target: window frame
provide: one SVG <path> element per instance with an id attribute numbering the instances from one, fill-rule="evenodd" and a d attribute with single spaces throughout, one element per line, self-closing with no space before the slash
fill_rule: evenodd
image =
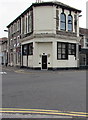
<path id="1" fill-rule="evenodd" d="M 68 59 L 67 48 L 67 43 L 61 42 L 57 42 L 57 59 L 60 60 L 67 60 Z M 62 49 L 61 50 L 61 58 L 59 58 L 58 54 L 59 56 L 58 49 Z M 62 44 L 61 45 L 61 48 L 58 47 L 58 44 Z M 65 52 L 64 54 L 62 50 L 65 50 Z M 65 46 L 65 48 L 62 47 L 64 44 Z M 64 59 L 62 56 L 65 55 Z"/>
<path id="2" fill-rule="evenodd" d="M 33 55 L 33 43 L 34 42 L 22 45 L 22 54 L 23 56 L 28 55 L 26 56 L 31 55 Z M 26 53 L 24 52 L 24 48 L 26 45 Z"/>
<path id="3" fill-rule="evenodd" d="M 57 54 L 57 60 L 68 60 L 68 56 L 70 55 L 74 55 L 76 58 L 76 43 L 71 43 L 61 42 L 57 42 Z M 61 54 L 61 56 L 61 58 L 59 58 L 59 54 Z M 62 45 L 65 45 L 65 48 L 62 47 Z M 72 48 L 69 49 L 69 44 L 71 47 Z M 60 43 L 61 45 L 61 47 L 58 46 Z M 60 52 L 59 50 L 58 52 L 59 48 L 60 50 L 61 48 L 61 53 Z M 65 50 L 65 53 L 63 53 L 63 50 Z M 71 53 L 69 53 L 69 50 L 70 50 L 71 50 Z M 65 55 L 64 59 L 63 56 L 63 55 Z M 74 46 L 74 50 L 73 47 L 72 46 Z M 73 54 L 73 52 L 74 52 L 74 53 Z"/>
<path id="4" fill-rule="evenodd" d="M 76 44 L 74 43 L 68 43 L 68 55 L 72 55 L 76 56 Z M 71 47 L 69 50 L 69 44 Z M 74 49 L 72 47 L 74 44 Z M 70 49 L 71 53 L 69 53 L 69 51 Z M 74 51 L 74 54 L 73 52 Z"/>

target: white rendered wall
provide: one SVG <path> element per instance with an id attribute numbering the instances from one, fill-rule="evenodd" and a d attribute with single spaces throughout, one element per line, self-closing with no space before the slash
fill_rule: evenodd
<path id="1" fill-rule="evenodd" d="M 33 67 L 33 55 L 29 55 L 28 58 L 28 67 Z"/>
<path id="2" fill-rule="evenodd" d="M 57 42 L 65 42 L 72 43 L 76 43 L 76 40 L 75 39 L 73 40 L 57 39 L 55 38 L 45 38 L 37 39 L 36 37 L 35 48 L 34 46 L 35 50 L 34 48 L 34 54 L 33 59 L 34 57 L 33 62 L 33 67 L 41 67 L 41 64 L 38 63 L 41 63 L 42 60 L 41 55 L 43 55 L 44 52 L 46 56 L 47 55 L 51 54 L 50 55 L 49 57 L 47 57 L 48 62 L 47 60 L 48 68 L 50 67 L 57 68 L 72 67 L 77 67 L 77 60 L 74 55 L 68 55 L 68 60 L 57 60 Z M 44 40 L 45 42 L 45 43 L 43 42 Z M 47 39 L 47 43 L 46 41 Z M 51 64 L 48 64 L 49 63 Z"/>
<path id="3" fill-rule="evenodd" d="M 46 37 L 42 38 L 35 38 L 32 40 L 33 44 L 33 56 L 28 56 L 28 67 L 33 67 L 35 68 L 40 67 L 41 69 L 42 63 L 42 56 L 44 52 L 46 56 L 47 54 L 47 64 L 48 68 L 50 67 L 54 68 L 58 68 L 73 67 L 77 67 L 77 60 L 74 55 L 68 55 L 68 60 L 57 60 L 57 42 L 64 42 L 73 43 L 77 43 L 77 41 L 75 39 L 71 40 L 62 39 L 56 38 L 49 38 Z M 27 56 L 23 56 L 23 66 L 27 66 Z M 25 42 L 22 43 L 24 44 L 29 43 L 29 41 L 25 41 Z M 48 64 L 49 63 L 51 64 Z"/>
<path id="4" fill-rule="evenodd" d="M 33 7 L 33 21 L 34 25 L 33 26 L 34 34 L 47 33 L 52 33 L 56 34 L 56 6 L 40 6 L 36 7 Z M 71 14 L 73 18 L 73 32 L 75 32 L 74 19 L 74 15 L 77 15 L 77 36 L 79 36 L 79 13 L 75 13 L 74 11 L 71 11 Z M 66 16 L 66 31 L 68 31 L 68 16 L 70 13 L 70 11 L 65 9 L 64 8 L 64 12 Z M 57 8 L 57 9 L 59 12 L 59 25 L 58 30 L 60 30 L 60 15 L 62 12 L 62 8 Z"/>
<path id="5" fill-rule="evenodd" d="M 23 66 L 27 67 L 27 56 L 23 56 Z"/>
<path id="6" fill-rule="evenodd" d="M 52 43 L 50 42 L 41 42 L 39 43 L 35 42 L 35 47 L 36 45 L 35 52 L 33 62 L 33 66 L 36 67 L 40 67 L 41 69 L 42 61 L 42 56 L 43 54 L 47 55 L 47 63 L 48 67 L 52 67 Z M 39 65 L 39 63 L 40 63 L 40 64 Z M 51 64 L 48 64 L 49 63 Z"/>
<path id="7" fill-rule="evenodd" d="M 33 13 L 34 23 L 33 21 L 34 25 L 34 29 L 33 27 L 34 31 L 34 34 L 45 33 L 56 33 L 56 18 L 55 20 L 56 16 L 56 7 L 54 6 L 41 6 L 39 7 L 33 7 Z"/>

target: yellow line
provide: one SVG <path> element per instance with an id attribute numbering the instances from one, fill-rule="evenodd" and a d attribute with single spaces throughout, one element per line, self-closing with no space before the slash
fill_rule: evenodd
<path id="1" fill-rule="evenodd" d="M 31 113 L 29 114 L 33 113 L 37 114 L 36 113 L 42 114 L 55 115 L 60 115 L 69 116 L 82 117 L 88 117 L 86 115 L 82 115 L 74 114 L 60 113 L 47 112 L 42 112 L 30 111 L 0 111 L 0 113 Z"/>
<path id="2" fill-rule="evenodd" d="M 43 110 L 43 109 L 19 109 L 19 108 L 18 109 L 17 108 L 0 108 L 2 111 L 0 111 L 1 112 L 3 113 L 4 112 L 5 113 L 5 112 L 8 113 L 8 112 L 14 112 L 14 113 L 41 113 L 41 114 L 55 114 L 55 115 L 82 116 L 85 117 L 88 116 L 88 114 L 83 112 L 70 112 L 70 111 L 64 111 L 63 113 L 62 111 L 58 111 L 58 110 Z M 20 111 L 20 110 L 26 110 L 26 111 Z M 10 111 L 7 111 L 10 110 Z M 4 111 L 3 110 L 4 110 Z M 6 111 L 5 111 L 6 110 Z M 19 110 L 19 111 L 18 110 Z M 28 111 L 29 110 L 29 111 Z"/>
<path id="3" fill-rule="evenodd" d="M 26 109 L 14 108 L 0 108 L 0 109 L 5 110 L 22 110 L 29 111 L 27 110 L 32 111 L 43 111 L 47 112 L 45 111 L 54 112 L 59 112 L 63 113 L 61 112 L 66 113 L 72 113 L 75 114 L 73 113 L 79 114 L 83 114 L 87 115 L 88 113 L 84 112 L 78 112 L 66 111 L 53 110 L 49 110 L 41 109 Z"/>

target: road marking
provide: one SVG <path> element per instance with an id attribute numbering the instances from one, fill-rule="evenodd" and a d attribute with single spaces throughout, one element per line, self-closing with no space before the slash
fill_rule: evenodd
<path id="1" fill-rule="evenodd" d="M 16 108 L 0 108 L 0 109 L 5 110 L 22 110 L 29 111 L 27 110 L 31 111 L 29 110 L 34 111 L 43 111 L 56 112 L 63 112 L 59 110 L 53 110 L 41 109 L 28 109 Z M 79 112 L 67 111 L 62 111 L 64 112 L 71 113 L 84 114 L 88 114 L 88 113 L 84 112 Z"/>
<path id="2" fill-rule="evenodd" d="M 13 72 L 19 73 L 28 74 L 33 72 L 26 72 L 23 70 L 17 70 Z"/>
<path id="3" fill-rule="evenodd" d="M 0 72 L 0 74 L 4 75 L 2 74 L 8 74 L 5 72 Z"/>
<path id="4" fill-rule="evenodd" d="M 43 114 L 52 115 L 56 115 L 69 116 L 82 117 L 88 117 L 88 113 L 83 112 L 79 112 L 65 111 L 53 110 L 39 109 L 27 109 L 13 108 L 0 108 L 1 112 L 0 110 L 0 113 L 21 113 L 30 114 L 28 113 L 33 114 L 31 113 L 36 114 Z"/>

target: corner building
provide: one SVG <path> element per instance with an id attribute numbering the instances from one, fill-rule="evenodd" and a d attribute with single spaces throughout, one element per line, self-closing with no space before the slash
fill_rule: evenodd
<path id="1" fill-rule="evenodd" d="M 80 39 L 79 34 L 79 15 L 81 12 L 80 10 L 73 8 L 60 2 L 42 2 L 40 3 L 34 3 L 26 10 L 11 23 L 7 26 L 9 31 L 8 35 L 9 39 L 8 43 L 9 45 L 8 49 L 9 53 L 8 56 L 9 60 L 9 65 L 13 66 L 30 67 L 28 68 L 39 69 L 51 69 L 70 68 L 75 68 L 79 67 L 79 43 Z"/>

